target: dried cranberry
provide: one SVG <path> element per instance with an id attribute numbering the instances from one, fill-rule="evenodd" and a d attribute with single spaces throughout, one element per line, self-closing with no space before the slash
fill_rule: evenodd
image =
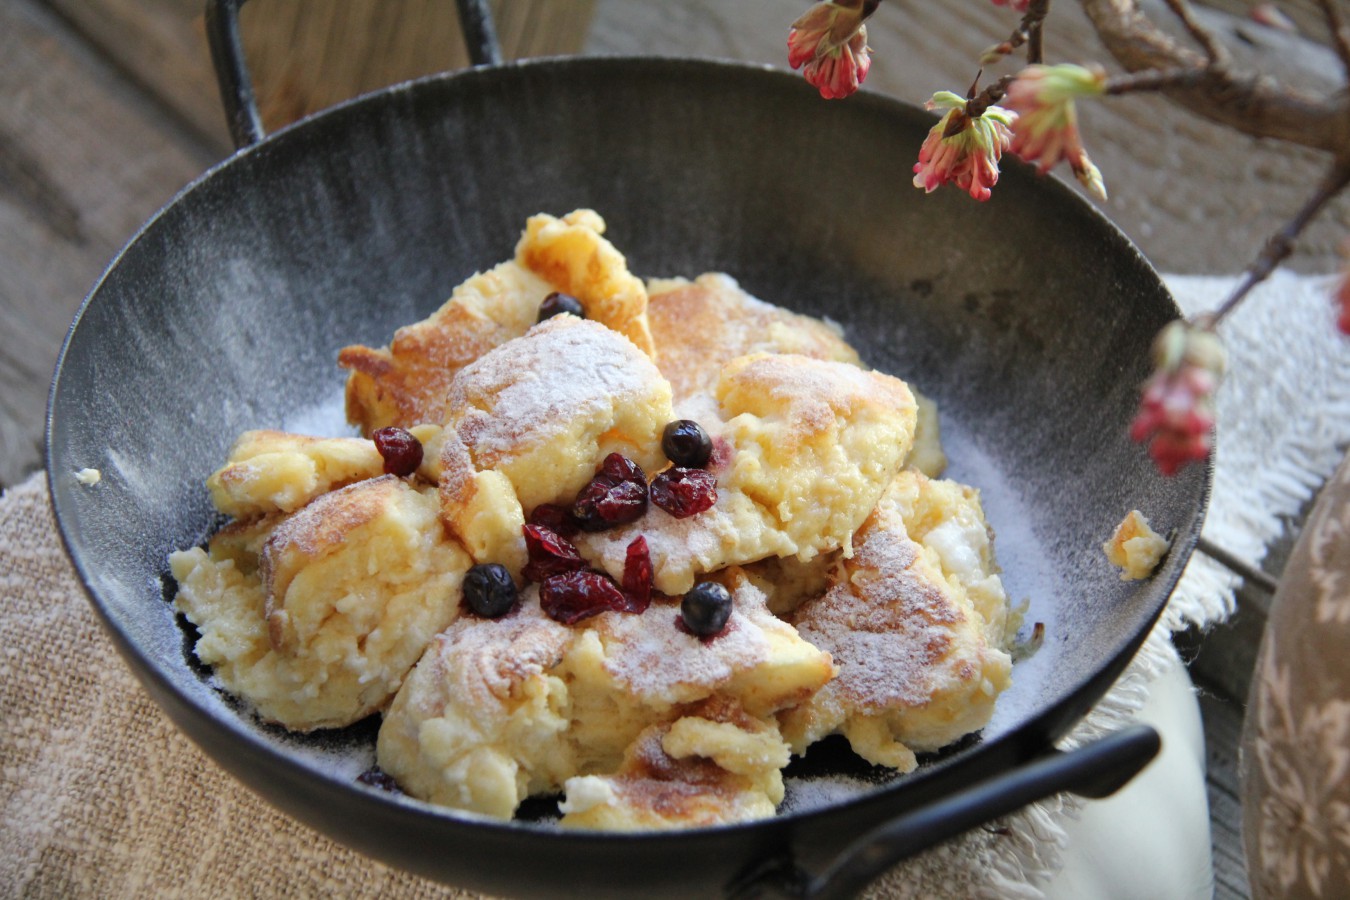
<path id="1" fill-rule="evenodd" d="M 552 530 L 537 525 L 524 525 L 523 531 L 529 561 L 521 572 L 530 581 L 541 582 L 549 577 L 584 568 L 587 564 L 572 543 Z"/>
<path id="2" fill-rule="evenodd" d="M 714 636 L 722 632 L 726 626 L 732 612 L 733 602 L 729 591 L 723 586 L 715 582 L 700 582 L 686 593 L 681 604 L 681 619 L 684 625 L 692 634 L 702 637 Z"/>
<path id="3" fill-rule="evenodd" d="M 623 591 L 628 601 L 626 610 L 635 613 L 643 613 L 651 603 L 653 588 L 653 567 L 647 542 L 644 536 L 638 536 L 627 547 L 622 583 Z"/>
<path id="4" fill-rule="evenodd" d="M 648 503 L 648 492 L 645 475 L 637 464 L 617 453 L 611 453 L 606 457 L 597 473 L 578 495 L 571 511 L 581 528 L 590 531 L 598 531 L 636 520 L 645 513 Z"/>
<path id="5" fill-rule="evenodd" d="M 618 482 L 626 481 L 645 486 L 647 482 L 645 474 L 641 468 L 635 462 L 619 453 L 614 452 L 607 455 L 602 462 L 598 474 L 602 474 Z"/>
<path id="6" fill-rule="evenodd" d="M 515 605 L 518 595 L 515 583 L 507 569 L 499 564 L 492 563 L 476 565 L 470 568 L 463 579 L 463 595 L 465 603 L 473 613 L 484 618 L 499 618 L 507 614 Z"/>
<path id="7" fill-rule="evenodd" d="M 408 431 L 399 427 L 391 426 L 376 430 L 371 436 L 376 448 L 383 458 L 383 471 L 387 474 L 402 476 L 410 475 L 417 470 L 423 459 L 423 447 L 420 441 Z"/>
<path id="8" fill-rule="evenodd" d="M 568 508 L 557 504 L 541 504 L 532 511 L 529 518 L 529 524 L 544 527 L 566 538 L 574 537 L 581 528 Z"/>
<path id="9" fill-rule="evenodd" d="M 591 570 L 578 570 L 546 578 L 540 585 L 539 595 L 541 607 L 548 616 L 556 621 L 570 625 L 606 611 L 624 611 L 628 604 L 617 585 L 605 574 Z"/>
<path id="10" fill-rule="evenodd" d="M 393 793 L 402 793 L 393 777 L 376 767 L 372 767 L 358 775 L 356 779 L 359 783 Z"/>
<path id="11" fill-rule="evenodd" d="M 704 468 L 712 457 L 713 444 L 708 434 L 697 422 L 686 419 L 671 421 L 664 429 L 662 439 L 662 449 L 669 460 L 677 466 L 689 468 Z"/>
<path id="12" fill-rule="evenodd" d="M 650 486 L 650 498 L 653 503 L 674 517 L 682 519 L 704 511 L 712 507 L 716 501 L 716 477 L 708 470 L 673 467 L 658 474 Z"/>
<path id="13" fill-rule="evenodd" d="M 551 317 L 565 313 L 573 315 L 579 318 L 585 318 L 584 310 L 578 299 L 565 293 L 555 291 L 547 295 L 541 303 L 538 312 L 537 322 L 542 322 Z"/>

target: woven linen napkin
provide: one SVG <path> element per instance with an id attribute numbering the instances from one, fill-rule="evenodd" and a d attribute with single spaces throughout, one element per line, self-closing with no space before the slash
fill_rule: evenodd
<path id="1" fill-rule="evenodd" d="M 475 897 L 381 865 L 328 840 L 273 809 L 219 769 L 179 732 L 146 696 L 104 636 L 61 549 L 51 517 L 45 482 L 37 475 L 0 497 L 0 886 L 0 893 L 36 897 L 248 896 Z M 1220 397 L 1215 489 L 1205 536 L 1253 561 L 1335 465 L 1350 435 L 1350 360 L 1332 332 L 1325 281 L 1281 275 L 1264 285 L 1222 329 L 1232 356 L 1231 373 Z M 945 897 L 1039 898 L 1061 863 L 1067 840 L 1062 825 L 1078 805 L 1074 798 L 1053 798 L 1011 815 L 996 828 L 978 829 L 900 865 L 867 892 L 876 898 Z M 1160 625 L 1118 683 L 1064 743 L 1074 745 L 1127 723 L 1146 699 L 1151 678 L 1170 658 L 1169 631 L 1190 622 L 1209 624 L 1230 613 L 1236 578 L 1198 555 L 1189 567 Z M 1172 278 L 1168 283 L 1186 312 L 1215 307 L 1232 279 Z"/>

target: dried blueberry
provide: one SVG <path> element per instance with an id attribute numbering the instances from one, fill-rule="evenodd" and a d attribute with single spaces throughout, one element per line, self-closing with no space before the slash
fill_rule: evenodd
<path id="1" fill-rule="evenodd" d="M 669 460 L 677 466 L 689 468 L 704 468 L 711 458 L 713 447 L 711 439 L 705 430 L 695 421 L 686 419 L 671 421 L 664 429 L 662 439 L 662 449 Z"/>
<path id="2" fill-rule="evenodd" d="M 423 447 L 420 441 L 408 431 L 399 427 L 391 426 L 376 430 L 371 436 L 376 448 L 383 458 L 383 471 L 387 474 L 402 476 L 410 475 L 417 470 L 423 460 Z"/>
<path id="3" fill-rule="evenodd" d="M 725 587 L 715 582 L 700 582 L 684 595 L 681 605 L 681 617 L 686 627 L 692 634 L 703 637 L 718 635 L 725 628 L 731 614 L 733 604 L 731 595 Z"/>
<path id="4" fill-rule="evenodd" d="M 473 613 L 485 618 L 501 618 L 515 606 L 518 594 L 516 586 L 508 570 L 500 564 L 491 563 L 475 565 L 464 576 L 463 589 L 465 603 Z"/>
<path id="5" fill-rule="evenodd" d="M 565 313 L 573 315 L 579 318 L 585 318 L 584 309 L 578 299 L 570 295 L 556 291 L 547 295 L 541 303 L 539 308 L 537 321 L 542 322 L 554 316 Z"/>

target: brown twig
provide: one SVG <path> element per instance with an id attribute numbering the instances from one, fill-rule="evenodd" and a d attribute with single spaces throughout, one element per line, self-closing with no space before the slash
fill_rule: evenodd
<path id="1" fill-rule="evenodd" d="M 1196 325 L 1212 329 L 1217 326 L 1248 294 L 1255 286 L 1265 280 L 1292 251 L 1297 238 L 1327 203 L 1350 184 L 1350 165 L 1335 161 L 1317 189 L 1289 222 L 1268 240 L 1260 253 L 1249 266 L 1242 280 L 1218 309 L 1197 318 Z"/>
<path id="2" fill-rule="evenodd" d="M 981 57 L 981 64 L 991 64 L 1011 54 L 1024 45 L 1028 47 L 1028 63 L 1039 63 L 1043 61 L 1043 25 L 1049 10 L 1051 0 L 1033 0 L 1017 27 L 1006 40 L 987 49 Z"/>
<path id="3" fill-rule="evenodd" d="M 1166 0 L 1167 6 L 1182 23 L 1193 38 L 1203 49 L 1211 66 L 1226 66 L 1231 58 L 1229 52 L 1213 33 L 1196 19 L 1188 0 Z"/>
<path id="4" fill-rule="evenodd" d="M 1330 153 L 1350 162 L 1350 92 L 1342 91 L 1326 96 L 1314 96 L 1285 86 L 1268 77 L 1237 71 L 1228 66 L 1208 67 L 1205 56 L 1183 46 L 1157 28 L 1139 8 L 1139 0 L 1078 0 L 1107 50 L 1129 72 L 1203 69 L 1206 75 L 1190 83 L 1164 89 L 1169 98 L 1202 117 L 1253 136 L 1274 138 Z"/>
<path id="5" fill-rule="evenodd" d="M 1332 0 L 1317 0 L 1329 30 L 1332 44 L 1340 60 L 1348 81 L 1350 79 L 1350 32 L 1346 28 L 1338 10 Z"/>
<path id="6" fill-rule="evenodd" d="M 1132 73 L 1128 75 L 1109 77 L 1103 88 L 1105 94 L 1117 95 L 1192 86 L 1209 76 L 1208 70 L 1202 67 L 1159 70 L 1150 70 Z"/>
<path id="7" fill-rule="evenodd" d="M 1027 15 L 1024 19 L 1028 32 L 1028 49 L 1027 60 L 1029 64 L 1041 64 L 1044 59 L 1044 44 L 1043 33 L 1045 20 L 1049 13 L 1050 5 L 1050 0 L 1034 0 L 1029 6 Z"/>

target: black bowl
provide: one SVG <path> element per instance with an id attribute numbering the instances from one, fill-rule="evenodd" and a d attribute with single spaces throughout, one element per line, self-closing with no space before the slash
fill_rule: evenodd
<path id="1" fill-rule="evenodd" d="M 787 852 L 810 869 L 876 823 L 1044 752 L 1109 687 L 1160 612 L 1197 537 L 1209 486 L 1204 466 L 1162 479 L 1126 433 L 1155 332 L 1179 313 L 1153 269 L 1105 218 L 1065 187 L 1010 161 L 992 200 L 980 204 L 951 188 L 927 196 L 910 185 L 910 168 L 933 116 L 870 94 L 828 103 L 789 74 L 709 61 L 587 59 L 514 65 L 422 80 L 340 106 L 272 136 L 205 174 L 161 211 L 113 262 L 71 326 L 51 390 L 47 464 L 57 520 L 73 563 L 122 655 L 174 721 L 218 762 L 272 802 L 319 829 L 387 861 L 459 884 L 500 893 L 672 893 L 726 885 L 745 866 Z M 259 427 L 298 428 L 337 409 L 343 380 L 334 357 L 346 343 L 386 344 L 395 326 L 426 316 L 469 274 L 509 257 L 526 216 L 587 206 L 602 212 L 634 272 L 649 277 L 727 271 L 758 297 L 839 322 L 870 364 L 910 380 L 939 403 L 952 477 L 981 486 L 1010 595 L 1049 627 L 1043 651 L 1014 670 L 1014 684 L 982 738 L 857 796 L 756 824 L 665 835 L 564 834 L 543 824 L 489 822 L 369 790 L 352 779 L 370 761 L 371 725 L 307 740 L 280 735 L 242 714 L 194 663 L 184 629 L 169 607 L 168 553 L 201 542 L 217 522 L 203 485 L 239 431 Z M 1098 548 L 1132 507 L 1175 536 L 1174 550 L 1151 581 L 1122 583 Z M 86 466 L 102 470 L 102 483 L 86 488 L 72 474 Z"/>

